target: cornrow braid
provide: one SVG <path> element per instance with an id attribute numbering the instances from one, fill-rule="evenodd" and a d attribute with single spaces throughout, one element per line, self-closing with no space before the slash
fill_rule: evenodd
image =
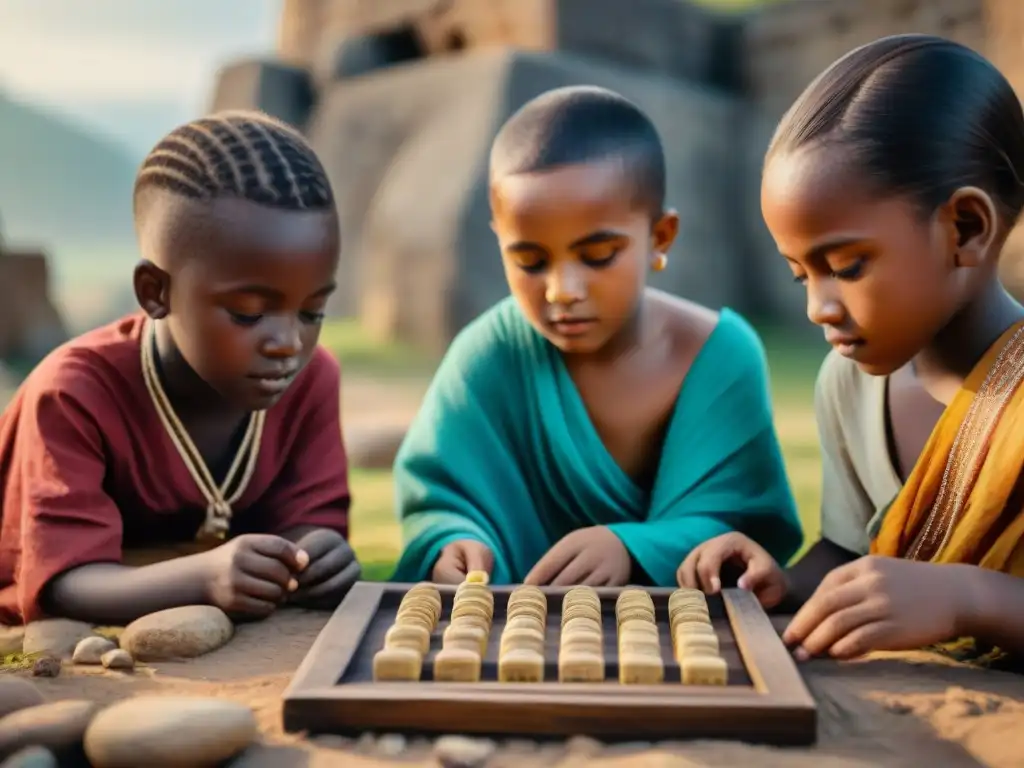
<path id="1" fill-rule="evenodd" d="M 209 115 L 177 127 L 155 146 L 143 162 L 137 175 L 133 194 L 137 214 L 140 195 L 149 189 L 161 189 L 196 200 L 209 200 L 219 197 L 235 197 L 272 207 L 290 210 L 321 210 L 334 206 L 333 194 L 327 175 L 316 154 L 299 132 L 261 112 L 251 111 L 228 111 Z"/>

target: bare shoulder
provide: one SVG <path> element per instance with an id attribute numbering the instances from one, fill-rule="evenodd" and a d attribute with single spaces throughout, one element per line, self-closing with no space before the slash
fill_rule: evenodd
<path id="1" fill-rule="evenodd" d="M 717 327 L 720 317 L 720 313 L 689 300 L 654 289 L 648 289 L 647 300 L 650 304 L 652 315 L 657 320 L 660 327 L 664 328 L 672 342 L 672 357 L 678 362 L 689 366 L 694 361 Z"/>

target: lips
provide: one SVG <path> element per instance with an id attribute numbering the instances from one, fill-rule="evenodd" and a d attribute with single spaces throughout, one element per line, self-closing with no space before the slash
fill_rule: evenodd
<path id="1" fill-rule="evenodd" d="M 558 316 L 549 321 L 552 328 L 562 335 L 570 336 L 585 333 L 597 321 L 592 318 L 579 318 L 567 316 Z"/>
<path id="2" fill-rule="evenodd" d="M 291 384 L 298 372 L 297 368 L 284 371 L 270 371 L 257 374 L 253 374 L 248 377 L 264 395 L 270 396 L 277 395 L 285 391 Z"/>
<path id="3" fill-rule="evenodd" d="M 856 355 L 858 350 L 864 345 L 864 339 L 846 334 L 825 332 L 825 340 L 840 354 L 847 357 L 852 357 Z"/>

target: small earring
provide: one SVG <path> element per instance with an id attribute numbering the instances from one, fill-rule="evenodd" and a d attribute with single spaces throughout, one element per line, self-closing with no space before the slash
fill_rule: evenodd
<path id="1" fill-rule="evenodd" d="M 663 253 L 658 253 L 655 258 L 652 264 L 652 269 L 655 271 L 660 271 L 664 270 L 667 265 L 667 256 Z"/>

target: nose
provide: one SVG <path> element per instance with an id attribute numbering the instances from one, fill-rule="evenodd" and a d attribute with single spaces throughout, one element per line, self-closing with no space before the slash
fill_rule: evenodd
<path id="1" fill-rule="evenodd" d="M 839 296 L 834 281 L 830 279 L 817 280 L 809 279 L 807 283 L 807 316 L 812 323 L 821 326 L 841 326 L 845 319 L 845 309 Z"/>
<path id="2" fill-rule="evenodd" d="M 276 358 L 288 358 L 297 356 L 302 351 L 301 324 L 298 318 L 283 316 L 275 319 L 266 325 L 268 333 L 262 341 L 261 350 L 265 356 Z"/>
<path id="3" fill-rule="evenodd" d="M 580 270 L 572 264 L 565 264 L 550 270 L 547 282 L 545 295 L 546 301 L 550 304 L 570 305 L 582 301 L 586 298 L 586 287 L 585 280 Z"/>

